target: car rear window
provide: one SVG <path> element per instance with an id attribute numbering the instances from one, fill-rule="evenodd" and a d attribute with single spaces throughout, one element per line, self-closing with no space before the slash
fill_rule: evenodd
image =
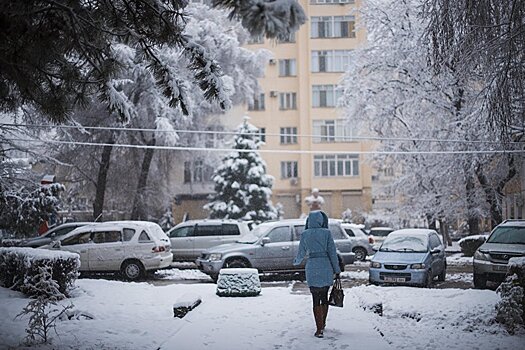
<path id="1" fill-rule="evenodd" d="M 388 236 L 394 230 L 390 230 L 376 229 L 378 230 L 371 229 L 370 232 L 370 234 L 375 236 L 384 237 Z"/>

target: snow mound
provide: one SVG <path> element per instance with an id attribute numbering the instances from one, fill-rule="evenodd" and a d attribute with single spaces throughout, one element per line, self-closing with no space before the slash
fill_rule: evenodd
<path id="1" fill-rule="evenodd" d="M 218 277 L 216 294 L 220 296 L 255 296 L 260 294 L 261 290 L 261 286 L 258 271 L 257 269 L 247 268 L 233 268 L 229 269 L 221 269 Z"/>

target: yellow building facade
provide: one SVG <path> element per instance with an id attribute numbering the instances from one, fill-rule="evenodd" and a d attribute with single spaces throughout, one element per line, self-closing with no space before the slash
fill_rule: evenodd
<path id="1" fill-rule="evenodd" d="M 358 152 L 371 150 L 371 144 L 357 141 L 354 137 L 359 132 L 344 120 L 341 110 L 335 107 L 341 92 L 337 87 L 349 62 L 349 54 L 366 40 L 366 32 L 356 29 L 357 16 L 352 11 L 361 5 L 359 1 L 347 0 L 299 0 L 309 20 L 286 42 L 255 38 L 244 47 L 251 50 L 266 49 L 272 52 L 272 57 L 266 64 L 265 77 L 259 80 L 262 89 L 250 105 L 235 108 L 224 115 L 210 117 L 210 125 L 219 124 L 226 130 L 233 130 L 242 122 L 245 115 L 250 116 L 250 122 L 259 128 L 265 145 L 261 149 L 261 154 L 267 165 L 267 173 L 275 177 L 272 199 L 274 204 L 282 204 L 285 218 L 297 218 L 310 211 L 304 200 L 317 187 L 325 201 L 323 208 L 332 218 L 340 218 L 343 211 L 349 208 L 355 213 L 368 212 L 372 207 L 372 169 L 365 161 L 365 156 Z M 206 218 L 207 212 L 201 207 L 208 202 L 208 197 L 213 191 L 213 183 L 207 180 L 207 176 L 193 176 L 203 171 L 198 169 L 204 156 L 193 152 L 184 162 L 184 166 L 173 169 L 176 196 L 173 207 L 174 219 L 178 222 L 188 219 Z M 198 0 L 192 2 L 207 2 Z"/>

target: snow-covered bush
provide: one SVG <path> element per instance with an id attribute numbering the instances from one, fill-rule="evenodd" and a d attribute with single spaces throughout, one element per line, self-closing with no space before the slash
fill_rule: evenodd
<path id="1" fill-rule="evenodd" d="M 229 268 L 227 269 L 221 269 L 218 277 L 216 294 L 220 296 L 234 296 L 236 297 L 255 296 L 261 293 L 261 285 L 257 269 L 249 268 Z"/>
<path id="2" fill-rule="evenodd" d="M 61 299 L 68 296 L 69 291 L 78 276 L 78 269 L 80 266 L 80 260 L 78 254 L 60 251 L 50 251 L 41 249 L 25 248 L 18 248 L 0 248 L 0 284 L 4 287 L 20 291 L 25 294 L 32 297 L 42 296 L 49 299 Z"/>
<path id="3" fill-rule="evenodd" d="M 517 328 L 525 324 L 525 257 L 518 258 L 511 258 L 509 261 L 509 269 L 508 274 L 504 282 L 498 287 L 497 292 L 501 295 L 501 300 L 496 306 L 497 315 L 496 316 L 496 320 L 505 326 L 509 333 L 513 334 Z"/>
<path id="4" fill-rule="evenodd" d="M 473 236 L 468 236 L 460 240 L 458 243 L 464 256 L 470 257 L 474 255 L 475 251 L 486 241 L 487 237 L 486 235 L 471 235 Z"/>

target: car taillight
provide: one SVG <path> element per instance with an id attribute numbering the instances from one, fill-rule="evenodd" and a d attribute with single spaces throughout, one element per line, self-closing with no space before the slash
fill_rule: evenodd
<path id="1" fill-rule="evenodd" d="M 370 244 L 374 244 L 374 242 L 375 242 L 373 237 L 371 235 L 370 237 L 369 235 L 368 240 Z"/>
<path id="2" fill-rule="evenodd" d="M 167 250 L 166 249 L 165 246 L 157 246 L 152 249 L 152 252 L 157 253 L 163 252 Z"/>

